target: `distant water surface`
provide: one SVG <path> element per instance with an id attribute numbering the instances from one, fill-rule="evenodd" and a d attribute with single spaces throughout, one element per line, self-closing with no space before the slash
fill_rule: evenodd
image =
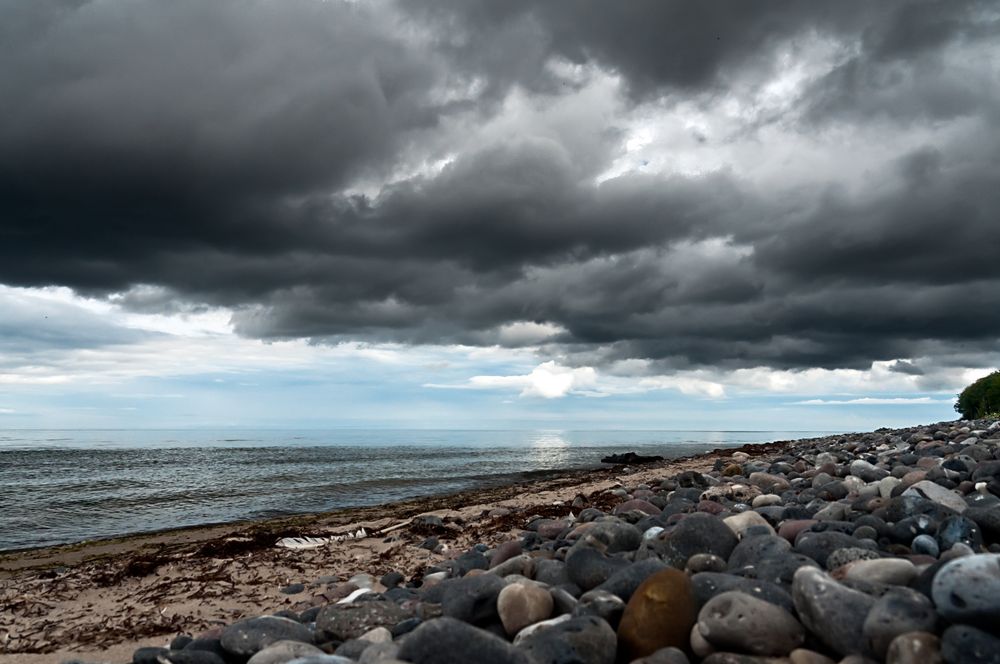
<path id="1" fill-rule="evenodd" d="M 424 495 L 441 494 L 511 482 L 555 471 L 598 467 L 602 456 L 628 450 L 671 458 L 700 453 L 714 448 L 825 435 L 815 431 L 775 431 L 397 430 L 302 430 L 0 430 L 0 550 L 53 545 L 172 528 L 381 504 Z"/>

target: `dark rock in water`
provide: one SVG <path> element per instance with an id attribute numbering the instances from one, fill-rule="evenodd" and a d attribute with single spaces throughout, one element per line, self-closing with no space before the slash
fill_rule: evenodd
<path id="1" fill-rule="evenodd" d="M 628 560 L 607 556 L 595 549 L 584 547 L 571 552 L 566 561 L 566 571 L 569 579 L 583 590 L 590 590 L 605 582 L 617 571 L 629 565 Z"/>
<path id="2" fill-rule="evenodd" d="M 313 634 L 309 628 L 294 620 L 272 616 L 264 616 L 241 620 L 225 628 L 221 635 L 221 645 L 227 652 L 240 656 L 248 657 L 274 642 L 284 640 L 299 641 L 312 644 Z"/>
<path id="3" fill-rule="evenodd" d="M 667 567 L 665 563 L 656 558 L 637 561 L 615 572 L 594 590 L 602 590 L 612 593 L 627 602 L 638 586 L 647 578 L 653 574 Z"/>
<path id="4" fill-rule="evenodd" d="M 419 626 L 402 641 L 399 653 L 399 659 L 417 664 L 466 664 L 473 662 L 484 664 L 532 664 L 526 653 L 516 648 L 499 637 L 455 619 L 444 617 L 425 622 Z"/>
<path id="5" fill-rule="evenodd" d="M 703 606 L 699 613 L 696 629 L 704 639 L 720 650 L 734 650 L 761 655 L 786 655 L 802 644 L 805 638 L 805 632 L 801 624 L 787 610 L 741 592 L 731 591 L 716 596 Z"/>
<path id="6" fill-rule="evenodd" d="M 482 574 L 477 576 L 465 577 L 449 583 L 443 594 L 441 603 L 443 614 L 448 617 L 454 618 L 468 623 L 480 625 L 497 620 L 497 599 L 504 583 L 498 576 L 490 574 Z"/>
<path id="7" fill-rule="evenodd" d="M 316 621 L 316 629 L 330 639 L 344 641 L 358 637 L 374 627 L 391 627 L 412 615 L 393 602 L 379 601 L 328 605 L 323 608 L 318 615 Z"/>
<path id="8" fill-rule="evenodd" d="M 663 460 L 663 456 L 644 456 L 631 451 L 621 454 L 612 454 L 601 459 L 601 463 L 614 464 L 630 464 L 628 465 L 650 463 Z"/>
<path id="9" fill-rule="evenodd" d="M 867 649 L 880 657 L 884 657 L 891 643 L 897 636 L 910 632 L 933 632 L 937 622 L 937 616 L 932 602 L 922 594 L 911 589 L 899 587 L 891 590 L 876 601 L 866 618 L 863 627 L 863 631 Z"/>
<path id="10" fill-rule="evenodd" d="M 617 650 L 617 640 L 614 630 L 603 619 L 593 616 L 580 616 L 539 631 L 527 637 L 519 645 L 529 656 L 532 662 L 539 664 L 563 664 L 568 662 L 583 664 L 614 664 Z"/>
<path id="11" fill-rule="evenodd" d="M 939 613 L 949 621 L 996 627 L 1000 622 L 1000 554 L 979 554 L 955 559 L 944 565 L 933 578 L 932 597 Z"/>
<path id="12" fill-rule="evenodd" d="M 803 624 L 827 646 L 841 655 L 860 653 L 864 651 L 863 628 L 865 619 L 875 602 L 875 598 L 842 585 L 820 570 L 804 566 L 795 573 L 792 589 L 792 596 L 799 617 Z"/>
<path id="13" fill-rule="evenodd" d="M 698 610 L 714 596 L 727 591 L 738 591 L 768 602 L 780 607 L 789 612 L 794 612 L 794 605 L 791 596 L 779 585 L 766 581 L 741 577 L 730 574 L 706 572 L 695 574 L 691 577 L 692 589 Z"/>
<path id="14" fill-rule="evenodd" d="M 945 630 L 942 637 L 941 648 L 943 657 L 948 664 L 1000 664 L 1000 639 L 994 634 L 966 625 L 953 625 Z"/>

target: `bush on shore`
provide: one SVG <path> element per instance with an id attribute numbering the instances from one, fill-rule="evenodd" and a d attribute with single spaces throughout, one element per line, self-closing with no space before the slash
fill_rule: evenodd
<path id="1" fill-rule="evenodd" d="M 1000 371 L 996 371 L 968 385 L 959 395 L 954 409 L 959 412 L 964 419 L 977 419 L 995 416 L 1000 412 Z"/>

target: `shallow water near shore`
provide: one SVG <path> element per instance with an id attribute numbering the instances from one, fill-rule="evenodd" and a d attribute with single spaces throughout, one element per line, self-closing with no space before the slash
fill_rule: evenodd
<path id="1" fill-rule="evenodd" d="M 382 504 L 422 495 L 443 494 L 516 481 L 572 469 L 597 467 L 604 455 L 628 450 L 672 458 L 700 453 L 711 449 L 824 435 L 817 431 L 781 431 L 389 430 L 318 430 L 14 430 L 0 431 L 0 550 L 45 546 L 172 528 Z"/>

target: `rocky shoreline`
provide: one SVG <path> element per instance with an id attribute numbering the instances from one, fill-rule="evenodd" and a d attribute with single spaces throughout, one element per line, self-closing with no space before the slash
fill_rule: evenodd
<path id="1" fill-rule="evenodd" d="M 13 568 L 0 583 L 0 608 L 13 619 L 0 632 L 0 660 L 212 664 L 431 662 L 606 663 L 804 664 L 886 662 L 1000 663 L 1000 421 L 971 421 L 844 435 L 716 452 L 692 459 L 604 471 L 420 504 L 387 506 L 381 518 L 291 522 L 255 537 L 252 530 L 231 530 L 227 536 L 99 557 L 70 566 Z M 291 549 L 273 546 L 277 534 L 305 536 Z"/>

